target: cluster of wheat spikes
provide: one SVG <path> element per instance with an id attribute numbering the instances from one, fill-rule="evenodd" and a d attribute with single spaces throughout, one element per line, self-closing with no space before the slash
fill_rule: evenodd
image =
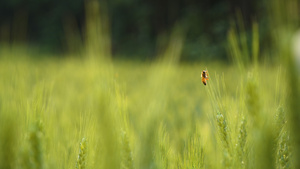
<path id="1" fill-rule="evenodd" d="M 291 157 L 294 153 L 295 158 L 299 157 L 298 152 L 298 135 L 294 132 L 294 136 L 290 136 L 290 127 L 295 130 L 298 123 L 293 122 L 288 125 L 286 118 L 286 113 L 281 103 L 285 103 L 285 97 L 280 100 L 274 100 L 274 104 L 277 109 L 273 109 L 274 113 L 267 113 L 271 108 L 266 108 L 266 104 L 270 104 L 262 94 L 264 86 L 258 82 L 262 81 L 259 74 L 261 70 L 257 61 L 258 49 L 258 26 L 254 22 L 253 30 L 252 45 L 247 45 L 247 38 L 241 22 L 238 31 L 233 27 L 229 32 L 229 50 L 238 66 L 241 76 L 247 79 L 241 79 L 241 86 L 239 90 L 241 96 L 240 100 L 234 105 L 238 107 L 237 115 L 233 116 L 234 113 L 227 113 L 232 111 L 232 106 L 228 106 L 227 95 L 224 85 L 220 85 L 219 80 L 216 76 L 216 81 L 210 80 L 211 85 L 208 89 L 208 93 L 215 113 L 213 117 L 213 122 L 217 129 L 217 133 L 223 155 L 223 168 L 293 168 Z M 299 95 L 298 88 L 294 85 L 299 83 L 298 78 L 295 74 L 296 70 L 293 68 L 296 66 L 289 61 L 293 60 L 293 56 L 285 46 L 283 45 L 278 48 L 281 52 L 282 58 L 289 60 L 285 62 L 289 67 L 288 72 L 292 76 L 290 80 L 290 89 L 296 90 L 292 93 L 293 100 L 288 100 L 293 104 Z M 299 116 L 299 108 L 292 104 L 289 114 L 297 120 Z M 290 37 L 286 33 L 293 30 L 289 27 L 281 29 L 287 29 L 282 32 L 278 32 L 277 36 Z M 293 153 L 290 146 L 295 146 L 295 152 Z M 296 142 L 293 145 L 290 138 L 294 138 Z M 277 78 L 283 74 L 279 71 Z M 296 160 L 293 164 L 297 165 Z M 225 84 L 222 78 L 222 84 Z M 251 46 L 250 50 L 247 46 Z M 283 105 L 288 107 L 290 105 Z M 278 99 L 280 96 L 276 96 Z M 235 144 L 235 150 L 233 147 Z"/>

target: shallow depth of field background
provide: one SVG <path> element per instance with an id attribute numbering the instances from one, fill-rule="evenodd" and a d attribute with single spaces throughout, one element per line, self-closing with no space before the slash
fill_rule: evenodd
<path id="1" fill-rule="evenodd" d="M 20 1 L 0 2 L 0 169 L 20 168 L 31 169 L 73 168 L 82 169 L 144 169 L 253 168 L 300 168 L 300 107 L 299 58 L 300 36 L 297 32 L 299 24 L 299 3 L 295 0 L 279 1 L 203 1 L 175 2 L 137 1 L 138 0 L 101 2 L 94 0 L 64 2 L 54 1 L 41 1 L 26 3 Z M 204 69 L 209 71 L 209 79 L 206 86 L 201 83 L 201 73 Z"/>

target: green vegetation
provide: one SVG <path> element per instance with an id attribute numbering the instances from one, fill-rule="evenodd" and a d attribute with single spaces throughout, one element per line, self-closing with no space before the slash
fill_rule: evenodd
<path id="1" fill-rule="evenodd" d="M 110 49 L 111 45 L 105 16 L 100 16 L 96 1 L 87 1 L 86 38 L 79 49 L 85 57 L 67 57 L 63 59 L 45 58 L 33 59 L 28 51 L 11 45 L 0 52 L 0 168 L 50 169 L 54 168 L 101 169 L 154 169 L 239 168 L 243 169 L 288 168 L 300 168 L 300 137 L 298 133 L 300 117 L 299 110 L 300 90 L 299 76 L 290 49 L 295 28 L 292 21 L 282 24 L 283 20 L 273 20 L 279 25 L 289 25 L 274 31 L 274 38 L 280 38 L 283 42 L 274 43 L 278 63 L 268 64 L 258 58 L 264 53 L 260 51 L 258 23 L 254 23 L 251 36 L 246 36 L 241 22 L 237 28 L 233 27 L 228 33 L 228 50 L 234 63 L 226 65 L 222 62 L 198 63 L 179 63 L 184 43 L 184 33 L 178 25 L 170 35 L 169 43 L 153 62 L 137 62 L 111 59 Z M 205 68 L 209 73 L 209 79 L 206 86 L 202 85 L 200 73 Z M 105 21 L 99 23 L 99 18 Z"/>
<path id="2" fill-rule="evenodd" d="M 232 65 L 228 67 L 218 63 L 198 64 L 178 64 L 167 61 L 159 61 L 151 64 L 128 62 L 96 63 L 89 60 L 69 59 L 56 61 L 47 59 L 38 61 L 2 59 L 1 63 L 1 148 L 1 165 L 20 168 L 225 168 L 276 168 L 291 168 L 293 146 L 286 113 L 288 106 L 286 102 L 286 82 L 279 79 L 285 75 L 277 66 L 268 66 L 258 65 L 258 75 L 254 76 L 251 70 L 240 74 L 238 67 Z M 205 66 L 209 68 L 210 78 L 206 87 L 201 83 L 200 72 Z"/>
<path id="3" fill-rule="evenodd" d="M 156 55 L 162 49 L 156 44 L 167 45 L 165 38 L 169 35 L 170 31 L 179 21 L 186 31 L 185 44 L 184 42 L 181 60 L 192 61 L 212 60 L 217 59 L 227 60 L 226 49 L 226 34 L 230 26 L 228 20 L 234 17 L 238 8 L 245 23 L 245 30 L 250 32 L 253 18 L 256 18 L 258 23 L 265 24 L 261 28 L 260 40 L 266 42 L 266 44 L 270 41 L 269 37 L 270 29 L 267 25 L 266 15 L 269 4 L 269 0 L 194 0 L 184 1 L 180 0 L 164 1 L 138 0 L 68 0 L 64 1 L 56 0 L 30 0 L 28 3 L 21 0 L 0 1 L 0 41 L 10 42 L 16 44 L 25 42 L 27 46 L 34 47 L 40 51 L 52 54 L 43 57 L 53 57 L 56 53 L 71 52 L 81 52 L 74 45 L 80 45 L 80 40 L 85 39 L 84 34 L 86 1 L 96 1 L 100 3 L 100 12 L 106 11 L 110 19 L 108 23 L 111 34 L 112 47 L 115 57 L 145 60 L 150 59 L 154 59 Z M 162 37 L 158 40 L 157 41 L 157 37 Z"/>

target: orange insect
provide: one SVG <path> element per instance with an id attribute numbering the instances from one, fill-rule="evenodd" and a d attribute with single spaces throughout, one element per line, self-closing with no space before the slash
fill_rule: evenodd
<path id="1" fill-rule="evenodd" d="M 208 71 L 207 70 L 203 70 L 201 74 L 202 80 L 202 82 L 205 86 L 207 84 L 208 78 Z"/>

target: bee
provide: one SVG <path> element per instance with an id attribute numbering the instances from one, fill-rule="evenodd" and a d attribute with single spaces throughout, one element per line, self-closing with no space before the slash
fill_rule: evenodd
<path id="1" fill-rule="evenodd" d="M 208 71 L 207 70 L 203 70 L 201 74 L 202 82 L 205 86 L 206 85 L 208 80 Z"/>

